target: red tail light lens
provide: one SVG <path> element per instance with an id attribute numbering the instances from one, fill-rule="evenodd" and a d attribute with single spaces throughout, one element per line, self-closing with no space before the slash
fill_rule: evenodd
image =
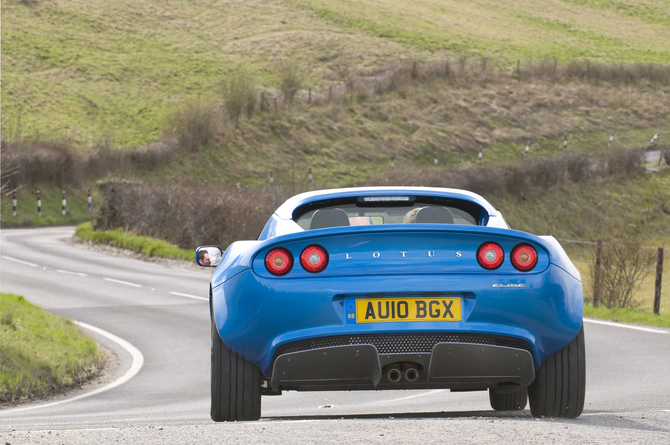
<path id="1" fill-rule="evenodd" d="M 283 248 L 275 248 L 268 253 L 265 258 L 265 264 L 267 269 L 271 274 L 280 276 L 288 273 L 292 269 L 293 263 L 293 258 L 290 252 Z"/>
<path id="2" fill-rule="evenodd" d="M 314 273 L 318 273 L 325 269 L 328 263 L 328 255 L 325 249 L 317 245 L 312 245 L 305 248 L 300 255 L 300 262 L 303 268 L 309 272 Z"/>
<path id="3" fill-rule="evenodd" d="M 502 248 L 497 243 L 491 242 L 487 242 L 480 246 L 477 252 L 477 260 L 482 267 L 488 270 L 493 270 L 498 268 L 502 265 L 504 258 L 504 253 Z"/>
<path id="4" fill-rule="evenodd" d="M 527 272 L 533 269 L 537 263 L 538 258 L 537 251 L 531 246 L 527 244 L 518 244 L 513 250 L 511 256 L 511 261 L 514 267 L 518 270 L 523 272 Z"/>

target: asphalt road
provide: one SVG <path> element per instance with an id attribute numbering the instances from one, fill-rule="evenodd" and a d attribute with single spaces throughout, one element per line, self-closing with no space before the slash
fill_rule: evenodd
<path id="1" fill-rule="evenodd" d="M 661 329 L 638 330 L 615 323 L 586 322 L 587 370 L 586 406 L 582 416 L 573 420 L 533 419 L 528 412 L 495 412 L 490 409 L 487 392 L 451 393 L 447 390 L 375 392 L 286 393 L 278 397 L 264 397 L 261 421 L 217 424 L 209 419 L 209 329 L 207 295 L 209 275 L 201 270 L 187 270 L 86 250 L 66 241 L 74 233 L 72 228 L 0 231 L 0 291 L 20 294 L 45 309 L 103 331 L 86 331 L 114 354 L 109 373 L 84 390 L 51 400 L 0 412 L 0 444 L 43 443 L 47 444 L 132 443 L 448 443 L 548 443 L 670 444 L 670 331 Z M 119 386 L 107 389 L 115 380 Z"/>

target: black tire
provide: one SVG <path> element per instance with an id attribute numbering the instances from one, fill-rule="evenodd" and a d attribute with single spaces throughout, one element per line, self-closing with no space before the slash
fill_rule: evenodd
<path id="1" fill-rule="evenodd" d="M 583 324 L 578 334 L 572 342 L 563 349 L 547 359 L 540 367 L 533 382 L 528 389 L 531 412 L 534 417 L 547 417 L 576 418 L 583 412 L 585 393 L 585 346 Z"/>
<path id="2" fill-rule="evenodd" d="M 528 395 L 528 391 L 527 387 L 521 387 L 517 392 L 498 394 L 496 388 L 489 388 L 489 396 L 491 407 L 497 411 L 502 411 L 521 410 L 525 408 L 527 404 Z"/>
<path id="3" fill-rule="evenodd" d="M 211 369 L 211 418 L 215 421 L 242 421 L 259 420 L 261 412 L 261 372 L 257 366 L 236 354 L 225 346 L 212 322 Z"/>

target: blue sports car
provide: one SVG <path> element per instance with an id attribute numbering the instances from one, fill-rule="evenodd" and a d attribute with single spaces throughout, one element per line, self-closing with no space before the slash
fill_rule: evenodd
<path id="1" fill-rule="evenodd" d="M 279 395 L 285 390 L 312 391 L 450 388 L 454 392 L 488 390 L 491 407 L 496 410 L 525 409 L 528 399 L 533 416 L 578 417 L 583 410 L 585 387 L 585 359 L 581 276 L 557 241 L 552 236 L 538 236 L 510 229 L 500 212 L 478 194 L 454 189 L 398 187 L 369 187 L 306 192 L 289 199 L 275 211 L 256 240 L 234 242 L 223 252 L 218 246 L 200 246 L 195 253 L 198 264 L 216 268 L 211 277 L 210 302 L 212 342 L 211 363 L 211 416 L 214 421 L 255 420 L 261 416 L 261 395 Z"/>

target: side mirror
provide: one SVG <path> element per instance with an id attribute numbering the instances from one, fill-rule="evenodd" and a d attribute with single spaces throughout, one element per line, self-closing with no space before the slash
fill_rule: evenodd
<path id="1" fill-rule="evenodd" d="M 218 264 L 223 254 L 223 250 L 217 246 L 201 246 L 196 249 L 196 262 L 199 266 L 204 267 L 216 267 Z"/>

